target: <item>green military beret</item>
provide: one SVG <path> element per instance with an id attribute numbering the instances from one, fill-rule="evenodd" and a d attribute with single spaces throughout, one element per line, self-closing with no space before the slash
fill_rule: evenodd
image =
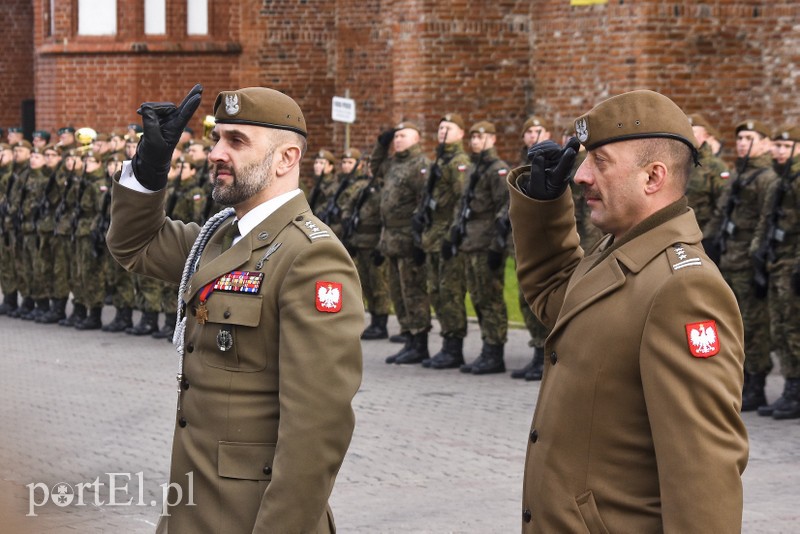
<path id="1" fill-rule="evenodd" d="M 460 114 L 456 113 L 447 113 L 441 117 L 439 123 L 445 121 L 453 123 L 457 125 L 462 130 L 464 130 L 465 126 L 464 120 Z"/>
<path id="2" fill-rule="evenodd" d="M 8 129 L 8 133 L 23 133 L 23 129 L 20 127 L 9 127 Z"/>
<path id="3" fill-rule="evenodd" d="M 766 124 L 761 121 L 753 119 L 747 119 L 737 124 L 735 128 L 735 133 L 737 134 L 741 131 L 754 131 L 761 134 L 766 137 L 770 137 L 770 131 Z"/>
<path id="4" fill-rule="evenodd" d="M 351 148 L 346 150 L 342 153 L 341 159 L 346 159 L 346 158 L 358 160 L 361 159 L 362 155 L 361 151 L 355 148 Z"/>
<path id="5" fill-rule="evenodd" d="M 800 142 L 800 127 L 795 126 L 786 124 L 782 126 L 775 131 L 772 136 L 771 139 L 775 141 L 789 141 Z"/>
<path id="6" fill-rule="evenodd" d="M 496 129 L 494 124 L 488 121 L 479 121 L 471 126 L 469 132 L 470 134 L 477 133 L 487 133 L 494 134 L 496 133 Z"/>
<path id="7" fill-rule="evenodd" d="M 324 159 L 331 163 L 331 164 L 335 164 L 336 162 L 335 156 L 330 151 L 326 150 L 322 149 L 324 150 L 321 150 L 316 154 L 315 159 Z"/>
<path id="8" fill-rule="evenodd" d="M 143 133 L 143 129 L 141 125 L 136 123 L 130 123 L 127 128 L 128 130 L 132 130 L 136 133 L 138 134 Z"/>
<path id="9" fill-rule="evenodd" d="M 18 142 L 13 145 L 13 148 L 21 147 L 26 148 L 30 150 L 33 148 L 32 144 L 28 141 L 23 139 L 23 140 Z"/>
<path id="10" fill-rule="evenodd" d="M 49 142 L 51 136 L 50 132 L 43 130 L 38 130 L 33 132 L 32 137 L 35 138 L 40 138 L 45 139 L 46 142 Z"/>
<path id="11" fill-rule="evenodd" d="M 537 116 L 532 116 L 527 119 L 523 125 L 523 130 L 522 128 L 523 133 L 532 127 L 536 126 L 541 127 L 545 130 L 549 131 L 549 128 L 546 122 L 541 117 Z"/>
<path id="12" fill-rule="evenodd" d="M 66 133 L 75 133 L 75 128 L 71 126 L 68 126 L 60 128 L 56 131 L 59 136 Z"/>
<path id="13" fill-rule="evenodd" d="M 574 123 L 578 140 L 590 151 L 605 144 L 626 140 L 646 138 L 665 138 L 678 140 L 684 142 L 696 153 L 697 142 L 688 119 L 684 113 L 672 100 L 658 93 L 647 90 L 637 90 L 612 97 L 595 106 L 592 110 L 576 119 Z"/>
<path id="14" fill-rule="evenodd" d="M 232 91 L 223 91 L 218 95 L 214 105 L 214 113 L 216 124 L 245 124 L 292 131 L 307 137 L 306 123 L 299 105 L 290 97 L 278 91 L 262 87 L 251 87 Z"/>
<path id="15" fill-rule="evenodd" d="M 421 132 L 418 126 L 414 123 L 410 121 L 402 121 L 395 126 L 395 130 L 410 129 L 412 129 L 416 131 L 421 134 Z"/>

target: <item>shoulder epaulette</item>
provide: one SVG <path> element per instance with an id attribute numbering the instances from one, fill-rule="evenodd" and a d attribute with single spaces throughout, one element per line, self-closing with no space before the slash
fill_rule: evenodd
<path id="1" fill-rule="evenodd" d="M 702 259 L 692 251 L 687 249 L 682 243 L 676 243 L 666 249 L 667 257 L 673 272 L 689 267 L 698 267 L 702 265 Z"/>
<path id="2" fill-rule="evenodd" d="M 323 226 L 319 226 L 321 223 L 313 218 L 300 215 L 293 220 L 293 224 L 302 231 L 311 242 L 321 239 L 329 239 L 331 236 L 329 229 Z"/>

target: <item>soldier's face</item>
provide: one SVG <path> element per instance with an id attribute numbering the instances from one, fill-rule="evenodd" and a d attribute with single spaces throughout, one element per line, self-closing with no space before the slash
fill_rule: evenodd
<path id="1" fill-rule="evenodd" d="M 352 172 L 356 166 L 357 160 L 353 158 L 343 158 L 341 161 L 341 169 L 343 173 L 348 174 Z"/>
<path id="2" fill-rule="evenodd" d="M 207 160 L 207 156 L 205 151 L 202 145 L 198 144 L 191 144 L 187 150 L 187 154 L 192 162 L 196 163 Z"/>
<path id="3" fill-rule="evenodd" d="M 34 137 L 32 141 L 32 145 L 37 148 L 42 148 L 47 145 L 47 141 L 42 137 L 36 136 L 38 137 Z"/>
<path id="4" fill-rule="evenodd" d="M 24 163 L 29 161 L 31 153 L 30 149 L 20 146 L 18 146 L 13 148 L 14 159 L 16 163 Z"/>
<path id="5" fill-rule="evenodd" d="M 793 147 L 796 153 L 795 142 L 790 140 L 779 140 L 773 141 L 772 148 L 772 155 L 776 162 L 782 165 L 786 163 L 789 159 L 797 154 L 792 155 Z"/>
<path id="6" fill-rule="evenodd" d="M 136 153 L 137 148 L 137 144 L 135 143 L 126 143 L 125 147 L 125 151 L 126 155 L 131 160 Z"/>
<path id="7" fill-rule="evenodd" d="M 333 166 L 327 159 L 323 158 L 316 158 L 313 165 L 314 172 L 315 176 L 320 176 L 323 174 L 329 174 L 332 170 Z"/>
<path id="8" fill-rule="evenodd" d="M 93 151 L 97 153 L 101 154 L 105 153 L 108 149 L 108 144 L 106 141 L 96 140 L 93 144 Z"/>
<path id="9" fill-rule="evenodd" d="M 487 149 L 494 147 L 496 138 L 495 134 L 474 132 L 470 135 L 470 147 L 473 153 L 477 154 Z"/>
<path id="10" fill-rule="evenodd" d="M 256 126 L 244 125 L 216 124 L 211 137 L 217 142 L 209 155 L 210 177 L 213 186 L 212 199 L 225 206 L 235 206 L 243 203 L 270 186 L 274 179 L 272 164 L 275 148 L 267 129 Z"/>
<path id="11" fill-rule="evenodd" d="M 707 140 L 709 136 L 707 131 L 705 127 L 693 125 L 692 128 L 694 135 L 698 142 L 701 145 Z"/>
<path id="12" fill-rule="evenodd" d="M 23 134 L 19 132 L 9 132 L 7 137 L 8 141 L 8 143 L 12 145 L 17 143 L 23 140 Z"/>
<path id="13" fill-rule="evenodd" d="M 419 142 L 419 133 L 412 128 L 405 128 L 395 132 L 393 143 L 394 152 L 403 152 Z"/>
<path id="14" fill-rule="evenodd" d="M 30 157 L 30 163 L 29 161 L 30 168 L 35 170 L 43 167 L 45 163 L 45 159 L 43 154 L 37 153 L 32 153 Z"/>
<path id="15" fill-rule="evenodd" d="M 637 163 L 638 151 L 632 148 L 634 141 L 624 141 L 607 144 L 589 152 L 586 158 L 579 168 L 574 179 L 575 183 L 583 186 L 583 195 L 590 210 L 590 221 L 605 233 L 612 233 L 618 238 L 647 216 L 644 210 L 644 189 L 648 179 L 648 172 Z"/>
<path id="16" fill-rule="evenodd" d="M 541 142 L 545 141 L 550 139 L 550 132 L 541 126 L 532 126 L 525 131 L 523 135 L 523 139 L 525 146 L 529 148 L 535 144 Z"/>
<path id="17" fill-rule="evenodd" d="M 438 128 L 437 138 L 439 143 L 454 143 L 462 140 L 464 136 L 464 131 L 455 123 L 448 121 L 441 121 Z"/>
<path id="18" fill-rule="evenodd" d="M 60 143 L 63 145 L 70 145 L 74 144 L 75 140 L 74 138 L 74 134 L 70 132 L 63 132 L 59 137 Z"/>
<path id="19" fill-rule="evenodd" d="M 736 142 L 736 146 L 737 156 L 741 158 L 747 156 L 749 150 L 749 157 L 754 158 L 760 156 L 768 152 L 771 148 L 771 140 L 757 132 L 749 130 L 743 130 L 737 133 Z M 752 149 L 750 148 L 752 143 Z"/>
<path id="20" fill-rule="evenodd" d="M 9 149 L 5 149 L 0 152 L 0 165 L 6 165 L 13 161 L 13 151 Z"/>
<path id="21" fill-rule="evenodd" d="M 184 162 L 180 167 L 181 171 L 180 172 L 180 176 L 181 180 L 187 180 L 191 178 L 196 174 L 196 171 L 189 162 Z"/>
<path id="22" fill-rule="evenodd" d="M 47 167 L 53 169 L 58 166 L 61 160 L 61 156 L 55 151 L 51 150 L 46 150 L 44 156 Z"/>

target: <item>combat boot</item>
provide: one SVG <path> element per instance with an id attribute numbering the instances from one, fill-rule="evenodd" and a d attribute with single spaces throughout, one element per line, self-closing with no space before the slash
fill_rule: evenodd
<path id="1" fill-rule="evenodd" d="M 115 316 L 109 324 L 102 326 L 102 331 L 106 332 L 115 333 L 124 331 L 128 328 L 133 328 L 132 317 L 132 309 L 129 307 L 116 308 L 116 312 Z"/>
<path id="2" fill-rule="evenodd" d="M 504 354 L 504 345 L 495 345 L 484 342 L 482 350 L 482 354 L 483 358 L 481 358 L 471 365 L 471 373 L 477 375 L 500 373 L 505 373 Z"/>
<path id="3" fill-rule="evenodd" d="M 538 381 L 542 379 L 544 366 L 544 351 L 543 347 L 534 347 L 534 354 L 531 368 L 526 373 L 524 377 L 525 381 Z"/>
<path id="4" fill-rule="evenodd" d="M 84 320 L 86 316 L 87 311 L 85 306 L 81 304 L 75 303 L 73 299 L 73 310 L 69 317 L 63 319 L 58 322 L 59 326 L 73 327 L 78 323 Z"/>
<path id="5" fill-rule="evenodd" d="M 428 367 L 435 369 L 449 369 L 458 368 L 465 363 L 463 353 L 463 338 L 455 337 L 444 337 L 443 342 L 442 349 L 431 358 Z"/>
<path id="6" fill-rule="evenodd" d="M 742 395 L 742 404 L 741 411 L 744 412 L 757 410 L 759 407 L 767 405 L 764 389 L 766 377 L 766 373 L 759 373 L 755 374 L 750 374 L 746 381 L 747 385 Z"/>
<path id="7" fill-rule="evenodd" d="M 37 319 L 36 322 L 44 324 L 51 324 L 56 323 L 65 318 L 66 318 L 65 308 L 67 303 L 67 298 L 61 299 L 52 299 L 49 311 L 44 315 Z"/>
<path id="8" fill-rule="evenodd" d="M 102 328 L 101 315 L 102 311 L 102 307 L 93 307 L 85 319 L 75 324 L 75 328 L 79 330 L 96 330 Z"/>
<path id="9" fill-rule="evenodd" d="M 409 331 L 403 331 L 398 334 L 390 336 L 389 341 L 393 343 L 400 343 L 405 344 L 410 341 L 411 335 Z"/>
<path id="10" fill-rule="evenodd" d="M 18 308 L 18 293 L 14 291 L 4 295 L 3 303 L 0 306 L 0 315 L 7 315 Z"/>
<path id="11" fill-rule="evenodd" d="M 46 298 L 42 299 L 35 299 L 35 308 L 30 312 L 21 318 L 24 320 L 32 320 L 36 322 L 41 322 L 37 320 L 49 311 L 49 299 Z"/>
<path id="12" fill-rule="evenodd" d="M 782 396 L 786 401 L 782 406 L 776 407 L 772 415 L 775 420 L 800 418 L 800 378 L 787 378 L 785 384 Z"/>
<path id="13" fill-rule="evenodd" d="M 387 323 L 388 316 L 385 314 L 380 315 L 372 314 L 370 326 L 365 329 L 361 335 L 361 339 L 366 340 L 375 340 L 388 338 Z"/>
<path id="14" fill-rule="evenodd" d="M 403 347 L 396 353 L 387 357 L 384 362 L 388 364 L 393 364 L 399 356 L 403 354 L 411 349 L 411 336 L 409 335 L 405 342 Z"/>
<path id="15" fill-rule="evenodd" d="M 142 336 L 143 335 L 149 335 L 158 330 L 158 312 L 143 312 L 139 322 L 137 325 L 131 328 L 126 328 L 125 332 L 132 335 Z"/>
<path id="16" fill-rule="evenodd" d="M 394 362 L 397 364 L 416 364 L 421 362 L 429 357 L 428 344 L 428 335 L 427 330 L 419 333 L 412 335 L 409 349 L 398 355 Z"/>
<path id="17" fill-rule="evenodd" d="M 160 339 L 167 339 L 171 341 L 174 334 L 175 326 L 176 326 L 177 314 L 175 313 L 165 313 L 165 321 L 163 327 L 159 330 L 151 334 L 153 338 Z"/>
<path id="18" fill-rule="evenodd" d="M 20 318 L 32 312 L 35 307 L 35 301 L 30 297 L 24 297 L 22 304 L 14 310 L 8 313 L 8 316 L 14 318 Z"/>

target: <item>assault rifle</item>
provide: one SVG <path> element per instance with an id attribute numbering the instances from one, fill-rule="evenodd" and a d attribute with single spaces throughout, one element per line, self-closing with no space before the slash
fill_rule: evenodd
<path id="1" fill-rule="evenodd" d="M 430 169 L 430 172 L 421 202 L 417 211 L 412 218 L 412 235 L 415 246 L 421 249 L 422 237 L 422 233 L 430 227 L 432 223 L 432 214 L 436 207 L 436 202 L 433 197 L 433 193 L 436 185 L 443 175 L 442 169 L 439 162 L 445 164 L 450 160 L 444 161 L 444 150 L 446 146 L 449 129 L 445 129 L 445 135 L 443 140 L 438 146 L 436 152 L 436 159 Z"/>
<path id="2" fill-rule="evenodd" d="M 28 193 L 27 184 L 29 180 L 30 172 L 25 177 L 24 182 L 20 186 L 20 193 L 19 204 L 12 220 L 14 231 L 16 235 L 21 235 L 22 231 L 22 224 L 24 220 L 24 212 L 23 207 Z M 16 181 L 20 181 L 22 179 L 17 176 Z"/>
<path id="3" fill-rule="evenodd" d="M 321 187 L 324 176 L 323 172 L 317 179 L 314 187 L 309 198 L 309 205 L 313 213 L 313 211 L 321 193 Z"/>
<path id="4" fill-rule="evenodd" d="M 370 191 L 376 179 L 376 176 L 370 176 L 369 180 L 365 187 L 360 191 L 355 203 L 352 215 L 345 224 L 343 232 L 342 241 L 346 243 L 348 242 L 358 228 L 361 221 L 360 215 L 360 211 L 367 199 L 370 193 Z"/>
<path id="5" fill-rule="evenodd" d="M 469 182 L 461 200 L 461 205 L 456 224 L 451 230 L 450 240 L 452 248 L 452 256 L 457 255 L 459 247 L 467 233 L 466 223 L 470 219 L 472 212 L 470 204 L 475 195 L 475 189 L 483 171 L 483 162 L 485 150 L 481 150 L 474 169 L 470 176 Z"/>
<path id="6" fill-rule="evenodd" d="M 339 198 L 346 188 L 350 185 L 352 177 L 354 176 L 360 163 L 360 159 L 356 161 L 355 166 L 351 172 L 343 176 L 341 181 L 335 193 L 328 201 L 324 211 L 320 215 L 319 217 L 321 221 L 328 225 L 337 220 L 341 214 L 341 209 L 337 203 Z"/>
<path id="7" fill-rule="evenodd" d="M 97 223 L 91 233 L 93 243 L 92 254 L 95 258 L 102 256 L 106 249 L 106 242 L 105 237 L 110 224 L 111 178 L 107 177 L 108 185 L 108 189 L 104 194 L 100 210 L 98 216 Z"/>
<path id="8" fill-rule="evenodd" d="M 57 182 L 57 176 L 62 166 L 64 160 L 63 158 L 52 172 L 49 177 L 48 182 L 40 199 L 37 205 L 34 217 L 34 222 L 38 229 L 38 223 L 42 216 L 50 210 L 52 206 L 49 197 Z"/>
<path id="9" fill-rule="evenodd" d="M 754 173 L 752 177 L 744 184 L 741 177 L 747 168 L 754 140 L 751 139 L 750 145 L 746 154 L 741 163 L 737 169 L 737 174 L 731 185 L 731 191 L 724 209 L 722 223 L 713 242 L 713 250 L 708 251 L 710 257 L 717 263 L 721 257 L 727 250 L 727 242 L 728 238 L 734 235 L 736 230 L 736 226 L 732 219 L 733 214 L 736 208 L 741 201 L 739 197 L 741 193 L 742 188 L 750 184 L 761 172 Z"/>
<path id="10" fill-rule="evenodd" d="M 82 204 L 81 206 L 82 197 L 85 191 L 87 184 L 85 178 L 85 167 L 83 173 L 78 178 L 78 187 L 75 206 L 73 210 L 73 214 L 71 224 L 71 242 L 76 240 L 77 229 L 79 220 L 83 213 Z"/>
<path id="11" fill-rule="evenodd" d="M 74 169 L 73 169 L 67 179 L 62 197 L 54 213 L 54 220 L 56 227 L 60 221 L 63 215 L 67 208 L 67 200 L 68 194 L 73 184 L 75 177 Z"/>
<path id="12" fill-rule="evenodd" d="M 3 201 L 0 205 L 0 227 L 4 236 L 4 242 L 6 246 L 10 245 L 8 230 L 5 226 L 5 220 L 9 213 L 9 198 L 15 182 L 18 177 L 12 170 L 6 189 L 5 195 Z"/>

